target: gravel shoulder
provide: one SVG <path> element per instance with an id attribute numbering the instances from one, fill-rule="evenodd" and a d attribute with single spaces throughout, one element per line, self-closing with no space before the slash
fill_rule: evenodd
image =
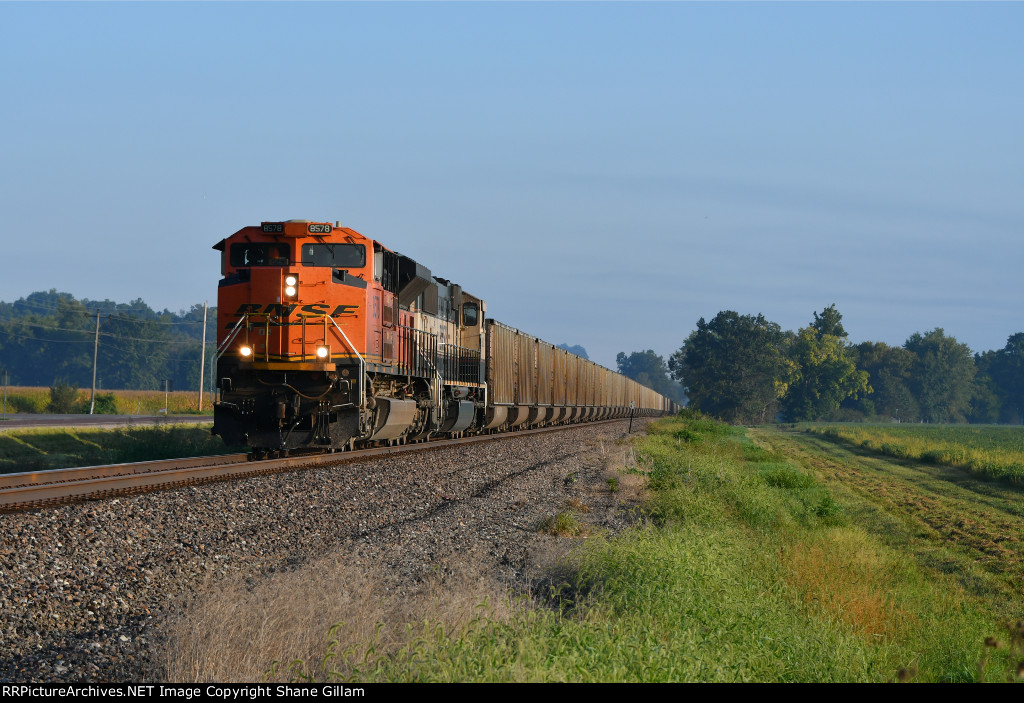
<path id="1" fill-rule="evenodd" d="M 528 584 L 570 540 L 541 533 L 538 524 L 571 506 L 585 506 L 578 519 L 612 532 L 632 524 L 641 488 L 615 472 L 623 466 L 627 421 L 536 435 L 345 465 L 0 516 L 0 682 L 140 681 L 162 678 L 166 627 L 187 608 L 192 594 L 243 581 L 250 589 L 276 574 L 300 570 L 328 554 L 374 570 L 381 594 L 415 593 L 440 568 L 466 565 L 504 585 Z M 617 475 L 622 489 L 612 493 L 606 479 Z M 646 421 L 634 420 L 633 432 L 642 432 Z"/>

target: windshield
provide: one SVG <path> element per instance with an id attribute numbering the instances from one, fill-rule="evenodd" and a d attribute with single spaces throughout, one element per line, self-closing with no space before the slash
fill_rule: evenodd
<path id="1" fill-rule="evenodd" d="M 301 265 L 308 266 L 342 268 L 363 268 L 366 264 L 366 250 L 363 244 L 349 244 L 302 244 L 301 249 Z"/>
<path id="2" fill-rule="evenodd" d="M 230 264 L 235 267 L 264 266 L 289 266 L 289 248 L 288 244 L 270 243 L 236 243 L 231 245 L 230 254 Z"/>

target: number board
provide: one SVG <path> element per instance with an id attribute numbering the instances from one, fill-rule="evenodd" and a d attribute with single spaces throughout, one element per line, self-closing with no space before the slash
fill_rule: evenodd
<path id="1" fill-rule="evenodd" d="M 307 230 L 311 234 L 327 234 L 331 233 L 333 229 L 332 225 L 328 224 L 309 224 Z"/>
<path id="2" fill-rule="evenodd" d="M 262 232 L 265 233 L 275 234 L 279 234 L 284 232 L 284 227 L 283 223 L 262 223 Z"/>

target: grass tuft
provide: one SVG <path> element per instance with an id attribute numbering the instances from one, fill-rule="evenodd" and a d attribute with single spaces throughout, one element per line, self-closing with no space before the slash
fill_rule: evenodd
<path id="1" fill-rule="evenodd" d="M 570 509 L 553 516 L 543 519 L 538 526 L 538 531 L 555 536 L 575 538 L 588 536 L 591 532 L 590 526 L 577 520 L 574 510 Z"/>

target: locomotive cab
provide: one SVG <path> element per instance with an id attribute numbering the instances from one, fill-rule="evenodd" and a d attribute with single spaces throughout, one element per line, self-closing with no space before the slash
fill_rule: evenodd
<path id="1" fill-rule="evenodd" d="M 359 408 L 362 375 L 361 344 L 365 336 L 366 293 L 372 268 L 372 242 L 355 231 L 322 223 L 291 221 L 244 228 L 213 247 L 222 253 L 222 279 L 219 287 L 217 376 L 221 395 L 215 406 L 214 432 L 231 444 L 251 445 L 259 450 L 344 445 L 357 430 L 358 416 L 344 410 Z"/>
<path id="2" fill-rule="evenodd" d="M 231 444 L 251 445 L 257 453 L 305 448 L 333 449 L 350 447 L 360 441 L 399 443 L 438 434 L 459 434 L 472 428 L 485 403 L 482 333 L 484 302 L 469 295 L 463 305 L 461 287 L 433 277 L 428 269 L 351 229 L 325 223 L 295 220 L 244 228 L 214 246 L 223 255 L 218 310 L 218 376 L 221 396 L 215 405 L 214 432 Z"/>

